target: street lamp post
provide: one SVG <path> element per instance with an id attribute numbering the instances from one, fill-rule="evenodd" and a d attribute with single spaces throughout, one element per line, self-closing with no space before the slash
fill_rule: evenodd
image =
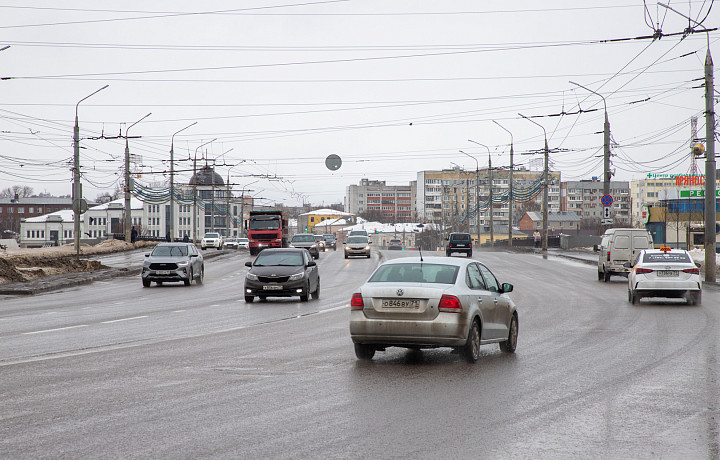
<path id="1" fill-rule="evenodd" d="M 544 164 L 543 183 L 544 181 L 543 190 L 543 205 L 542 216 L 543 220 L 542 225 L 542 251 L 547 253 L 548 245 L 548 180 L 549 158 L 549 153 L 546 129 L 541 125 L 533 120 L 521 114 L 518 114 L 523 118 L 524 118 L 543 129 L 545 142 L 544 147 Z"/>
<path id="2" fill-rule="evenodd" d="M 175 135 L 189 128 L 198 123 L 193 121 L 193 123 L 175 132 L 171 137 L 170 162 L 170 208 L 168 217 L 169 221 L 170 241 L 174 243 L 175 237 L 175 228 L 174 205 L 174 139 Z"/>
<path id="3" fill-rule="evenodd" d="M 606 101 L 604 97 L 598 93 L 584 86 L 569 80 L 569 83 L 573 84 L 590 92 L 598 96 L 603 100 L 605 116 L 604 123 L 604 146 L 604 171 L 603 194 L 608 196 L 610 193 L 610 183 L 611 179 L 610 164 L 610 128 L 606 103 Z"/>
<path id="4" fill-rule="evenodd" d="M 193 239 L 193 243 L 197 243 L 197 170 L 196 166 L 197 158 L 197 152 L 200 148 L 217 140 L 216 138 L 197 147 L 194 154 L 193 167 L 193 222 L 192 227 Z"/>
<path id="5" fill-rule="evenodd" d="M 480 238 L 480 223 L 479 200 L 478 198 L 479 194 L 479 163 L 476 158 L 461 150 L 459 151 L 472 159 L 476 162 L 475 188 L 475 194 L 474 199 L 475 205 L 476 221 L 477 241 L 479 246 Z"/>
<path id="6" fill-rule="evenodd" d="M 125 155 L 125 191 L 124 195 L 125 211 L 125 220 L 124 225 L 125 241 L 130 243 L 131 239 L 132 213 L 131 208 L 131 193 L 132 189 L 130 181 L 130 155 L 128 137 L 129 129 L 151 115 L 151 113 L 149 113 L 132 124 L 126 129 L 125 140 L 126 138 Z"/>
<path id="7" fill-rule="evenodd" d="M 490 149 L 485 145 L 475 141 L 469 139 L 468 141 L 484 147 L 488 150 L 488 166 L 489 188 L 489 205 L 490 227 L 490 246 L 493 247 L 494 245 L 494 219 L 493 212 L 494 214 L 493 195 L 493 183 L 492 166 Z"/>
<path id="8" fill-rule="evenodd" d="M 78 116 L 78 108 L 80 103 L 97 93 L 107 88 L 110 85 L 106 85 L 80 100 L 76 105 L 75 121 L 73 139 L 74 153 L 73 176 L 73 184 L 72 193 L 74 220 L 74 242 L 76 255 L 80 255 L 80 238 L 81 234 L 80 223 L 82 188 L 80 180 L 79 150 L 80 148 Z M 1 50 L 9 48 L 8 46 Z"/>
<path id="9" fill-rule="evenodd" d="M 513 162 L 513 136 L 511 132 L 497 122 L 498 121 L 493 120 L 493 122 L 499 126 L 504 130 L 509 133 L 511 137 L 510 152 L 510 159 L 509 182 L 509 190 L 508 201 L 509 205 L 508 230 L 508 246 L 512 248 L 513 238 L 512 230 L 513 220 L 513 209 L 514 205 L 513 190 L 513 171 L 514 167 Z"/>

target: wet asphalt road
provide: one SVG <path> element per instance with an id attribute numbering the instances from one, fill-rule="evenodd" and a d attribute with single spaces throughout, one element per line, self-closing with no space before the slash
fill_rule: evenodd
<path id="1" fill-rule="evenodd" d="M 123 277 L 29 297 L 1 297 L 0 311 L 0 458 L 149 458 L 673 458 L 719 458 L 720 387 L 718 357 L 720 296 L 716 287 L 705 287 L 702 306 L 690 307 L 673 301 L 627 304 L 625 278 L 598 283 L 594 266 L 555 257 L 497 252 L 476 253 L 501 280 L 516 285 L 511 296 L 520 310 L 520 334 L 517 354 L 502 354 L 496 345 L 483 346 L 480 362 L 471 366 L 446 349 L 413 352 L 391 348 L 368 363 L 356 361 L 347 328 L 349 297 L 379 262 L 377 250 L 371 259 L 343 259 L 341 251 L 328 251 L 318 260 L 322 283 L 321 299 L 302 303 L 293 298 L 245 305 L 241 295 L 246 252 L 226 253 L 207 260 L 205 285 L 143 288 L 138 277 Z M 410 252 L 381 252 L 384 258 L 416 255 Z"/>

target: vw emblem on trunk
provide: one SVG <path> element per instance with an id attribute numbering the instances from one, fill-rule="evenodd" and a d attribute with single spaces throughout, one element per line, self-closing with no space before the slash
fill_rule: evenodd
<path id="1" fill-rule="evenodd" d="M 398 289 L 396 292 L 397 296 L 403 296 L 404 292 L 403 289 Z"/>

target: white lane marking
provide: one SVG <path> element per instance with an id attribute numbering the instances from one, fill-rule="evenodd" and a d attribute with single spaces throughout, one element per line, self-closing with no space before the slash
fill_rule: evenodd
<path id="1" fill-rule="evenodd" d="M 49 312 L 44 313 L 47 315 L 50 315 L 57 314 L 57 312 L 53 311 Z"/>
<path id="2" fill-rule="evenodd" d="M 184 312 L 187 310 L 175 310 L 177 311 L 173 311 L 173 313 L 177 313 Z"/>
<path id="3" fill-rule="evenodd" d="M 76 328 L 84 327 L 88 327 L 88 325 L 74 325 L 76 326 L 71 326 L 59 328 L 29 332 L 26 332 L 21 335 L 27 335 L 44 333 L 51 332 L 66 330 Z"/>
<path id="4" fill-rule="evenodd" d="M 119 319 L 106 321 L 101 322 L 102 324 L 106 324 L 119 322 L 132 320 L 146 318 L 149 316 L 145 315 L 143 316 L 141 316 L 126 318 Z"/>

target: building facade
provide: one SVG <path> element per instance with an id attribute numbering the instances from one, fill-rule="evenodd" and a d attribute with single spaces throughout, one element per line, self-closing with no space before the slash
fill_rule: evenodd
<path id="1" fill-rule="evenodd" d="M 566 181 L 561 184 L 561 210 L 575 212 L 585 225 L 598 225 L 603 218 L 604 212 L 601 200 L 603 196 L 604 183 L 595 177 L 591 179 L 576 181 Z M 627 226 L 631 226 L 631 205 L 630 184 L 626 181 L 611 181 L 610 186 L 610 196 L 612 197 L 611 216 L 613 223 Z"/>
<path id="2" fill-rule="evenodd" d="M 6 231 L 17 233 L 21 232 L 21 220 L 31 218 L 64 210 L 72 210 L 72 199 L 69 197 L 64 198 L 52 197 L 16 197 L 14 198 L 0 198 L 0 232 Z"/>
<path id="3" fill-rule="evenodd" d="M 355 215 L 362 215 L 371 220 L 390 222 L 411 222 L 415 217 L 416 202 L 415 185 L 414 181 L 407 185 L 386 185 L 385 181 L 362 179 L 359 184 L 346 186 L 346 191 L 344 207 L 345 212 Z"/>

